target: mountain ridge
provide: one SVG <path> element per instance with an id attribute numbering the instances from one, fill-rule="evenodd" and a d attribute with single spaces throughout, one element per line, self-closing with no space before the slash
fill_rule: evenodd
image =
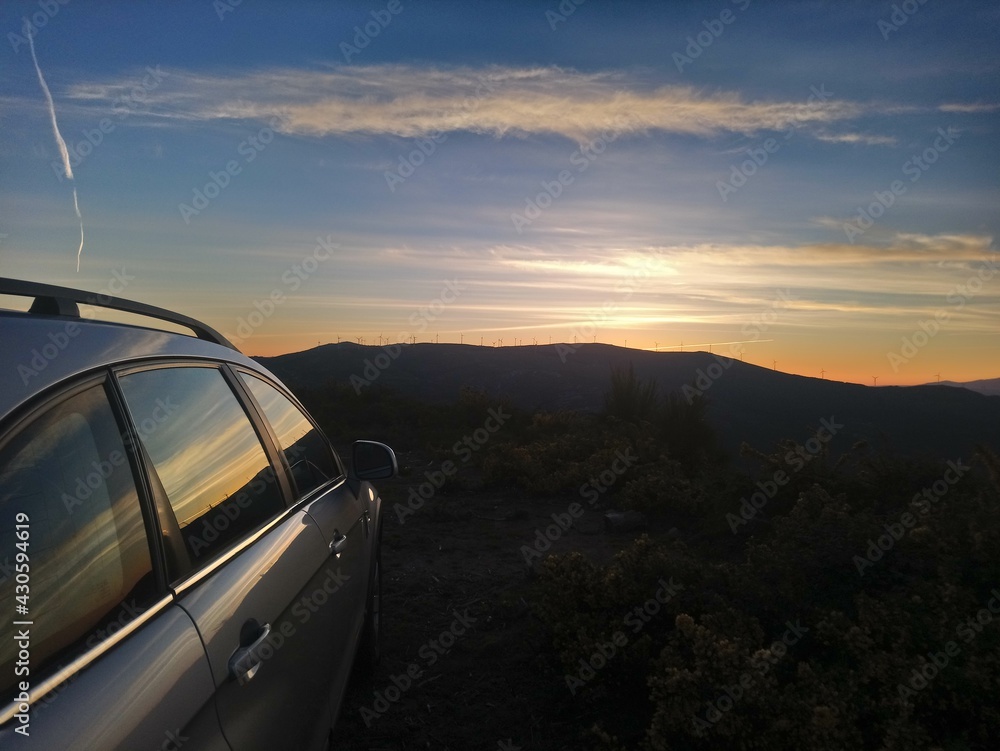
<path id="1" fill-rule="evenodd" d="M 824 419 L 843 425 L 831 449 L 840 454 L 858 441 L 881 443 L 904 453 L 929 455 L 944 459 L 968 458 L 980 442 L 1000 449 L 1000 398 L 942 384 L 875 387 L 784 373 L 705 352 L 653 352 L 597 343 L 484 347 L 475 345 L 422 343 L 379 347 L 344 342 L 280 356 L 257 359 L 294 388 L 316 389 L 332 383 L 352 385 L 357 393 L 378 385 L 433 404 L 457 400 L 463 386 L 478 389 L 523 409 L 600 411 L 612 369 L 632 364 L 639 377 L 656 381 L 660 395 L 677 390 L 690 397 L 701 393 L 709 402 L 708 416 L 726 450 L 735 454 L 743 442 L 765 451 L 782 439 L 807 440 Z"/>

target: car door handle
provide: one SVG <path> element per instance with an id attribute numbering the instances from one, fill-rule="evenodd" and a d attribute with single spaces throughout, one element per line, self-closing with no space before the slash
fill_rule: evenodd
<path id="1" fill-rule="evenodd" d="M 229 667 L 230 676 L 242 685 L 252 679 L 257 674 L 263 660 L 255 651 L 260 647 L 270 634 L 271 630 L 270 624 L 265 623 L 260 629 L 254 642 L 248 646 L 239 648 L 230 656 Z"/>
<path id="2" fill-rule="evenodd" d="M 333 541 L 329 544 L 329 548 L 332 553 L 336 555 L 340 554 L 346 546 L 348 536 L 340 534 L 335 534 Z"/>

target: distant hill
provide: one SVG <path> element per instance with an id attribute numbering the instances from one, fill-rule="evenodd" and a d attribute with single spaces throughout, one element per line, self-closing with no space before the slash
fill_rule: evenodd
<path id="1" fill-rule="evenodd" d="M 983 394 L 991 396 L 1000 396 L 1000 377 L 993 379 L 986 379 L 968 382 L 963 382 L 943 381 L 932 383 L 926 385 L 948 386 L 964 388 Z"/>
<path id="2" fill-rule="evenodd" d="M 340 343 L 277 357 L 258 359 L 293 388 L 317 388 L 335 381 L 365 389 L 364 380 L 415 398 L 438 404 L 454 401 L 466 385 L 509 399 L 516 406 L 527 409 L 598 411 L 602 406 L 612 368 L 632 363 L 639 377 L 655 379 L 662 394 L 694 384 L 710 402 L 709 415 L 726 449 L 735 454 L 742 441 L 765 450 L 784 437 L 805 441 L 824 418 L 844 425 L 830 446 L 837 454 L 863 438 L 879 444 L 883 438 L 896 450 L 953 459 L 970 457 L 977 442 L 1000 448 L 1000 396 L 988 396 L 963 388 L 943 388 L 939 385 L 879 388 L 787 374 L 703 352 L 653 352 L 599 344 L 504 347 L 425 343 L 400 346 L 391 359 L 383 347 Z"/>

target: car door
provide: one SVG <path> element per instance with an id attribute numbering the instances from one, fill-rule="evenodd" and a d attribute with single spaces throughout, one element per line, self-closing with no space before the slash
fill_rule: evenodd
<path id="1" fill-rule="evenodd" d="M 335 605 L 340 615 L 331 635 L 330 648 L 334 650 L 334 705 L 338 704 L 348 679 L 356 645 L 363 625 L 373 543 L 372 519 L 366 500 L 358 497 L 346 479 L 340 461 L 322 433 L 303 409 L 276 384 L 255 373 L 240 369 L 239 374 L 257 406 L 265 416 L 285 463 L 290 468 L 297 499 L 303 500 L 303 508 L 318 525 L 333 555 L 332 564 L 339 575 L 337 590 L 331 597 L 337 600 Z"/>
<path id="2" fill-rule="evenodd" d="M 123 434 L 127 433 L 118 401 L 102 375 L 64 389 L 14 423 L 0 427 L 0 691 L 0 747 L 54 749 L 227 749 L 215 711 L 213 682 L 206 655 L 193 621 L 174 601 L 164 582 L 156 525 L 135 456 Z"/>
<path id="3" fill-rule="evenodd" d="M 287 508 L 292 492 L 289 478 L 270 441 L 270 429 L 241 401 L 242 387 L 227 366 L 198 363 L 171 363 L 120 371 L 118 380 L 128 408 L 135 417 L 160 409 L 161 421 L 138 426 L 139 437 L 162 515 L 169 567 L 168 578 L 178 603 L 196 624 L 208 655 L 220 723 L 231 746 L 236 749 L 322 748 L 332 719 L 329 704 L 336 655 L 330 644 L 341 614 L 331 605 L 343 576 L 319 526 L 298 504 Z"/>

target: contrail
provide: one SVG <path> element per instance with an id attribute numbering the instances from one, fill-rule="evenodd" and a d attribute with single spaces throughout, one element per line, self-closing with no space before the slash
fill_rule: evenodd
<path id="1" fill-rule="evenodd" d="M 27 19 L 24 19 L 31 54 L 39 81 L 47 101 L 54 134 L 60 153 L 66 175 L 71 182 L 74 178 L 67 147 L 58 127 L 53 99 L 38 63 L 33 42 L 33 34 L 30 30 L 30 26 Z M 82 217 L 79 207 L 76 188 L 74 184 L 73 189 L 74 208 L 76 215 L 80 221 L 80 243 L 77 254 L 77 271 L 80 271 L 80 262 L 84 240 L 84 230 Z"/>
<path id="2" fill-rule="evenodd" d="M 80 242 L 76 256 L 77 263 L 76 269 L 79 273 L 81 257 L 84 241 L 84 230 L 82 218 L 78 203 L 76 188 L 74 185 L 73 190 L 74 206 L 76 214 L 80 221 Z"/>

